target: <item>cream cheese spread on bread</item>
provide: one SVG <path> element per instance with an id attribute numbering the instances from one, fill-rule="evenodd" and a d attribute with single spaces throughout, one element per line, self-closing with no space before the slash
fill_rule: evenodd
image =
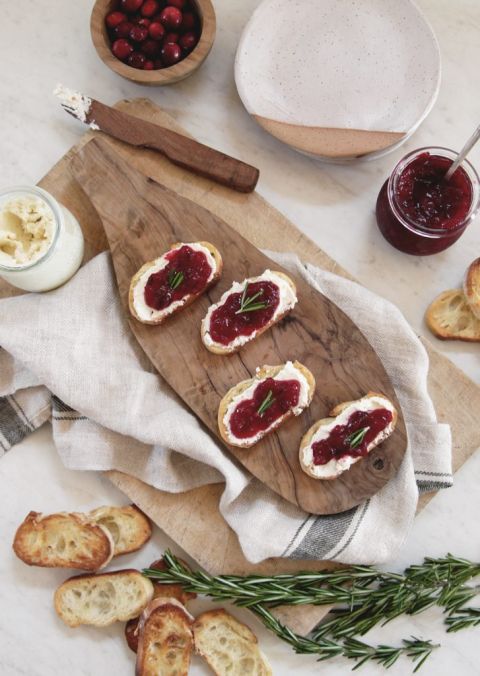
<path id="1" fill-rule="evenodd" d="M 241 439 L 237 437 L 232 433 L 230 425 L 230 418 L 240 402 L 251 399 L 260 381 L 261 380 L 255 378 L 250 386 L 230 402 L 226 410 L 223 420 L 229 441 L 233 444 L 239 446 L 251 446 L 267 434 L 279 424 L 279 420 L 275 420 L 267 429 L 262 431 L 251 437 L 245 439 Z M 302 372 L 289 360 L 274 377 L 274 380 L 295 380 L 299 382 L 300 388 L 298 403 L 292 410 L 293 415 L 299 416 L 309 404 L 311 396 L 310 391 L 310 385 Z"/>
<path id="2" fill-rule="evenodd" d="M 347 405 L 337 417 L 331 418 L 318 428 L 308 444 L 300 452 L 301 464 L 307 468 L 310 474 L 320 479 L 330 479 L 336 477 L 348 469 L 362 458 L 349 455 L 344 455 L 337 459 L 333 459 L 324 464 L 314 464 L 313 455 L 313 444 L 329 437 L 332 430 L 339 425 L 345 425 L 354 411 L 371 411 L 377 409 L 386 409 L 395 415 L 395 409 L 393 405 L 387 398 L 377 395 L 364 397 Z M 394 418 L 370 443 L 367 447 L 367 453 L 381 443 L 392 433 L 395 426 Z"/>
<path id="3" fill-rule="evenodd" d="M 273 324 L 282 316 L 292 309 L 297 302 L 297 297 L 293 286 L 289 283 L 285 277 L 273 271 L 267 269 L 260 276 L 246 279 L 241 282 L 234 282 L 232 286 L 223 294 L 218 302 L 210 306 L 206 315 L 202 322 L 202 340 L 207 347 L 213 346 L 226 347 L 212 339 L 209 329 L 212 315 L 217 308 L 223 305 L 229 296 L 235 293 L 243 293 L 246 283 L 265 282 L 271 282 L 277 286 L 280 294 L 279 303 L 269 323 Z M 240 335 L 227 345 L 231 351 L 240 347 L 254 339 L 261 329 L 247 335 Z"/>
<path id="4" fill-rule="evenodd" d="M 157 310 L 148 306 L 145 301 L 145 286 L 150 276 L 162 270 L 167 266 L 169 261 L 166 257 L 171 251 L 186 245 L 193 250 L 204 254 L 211 269 L 207 282 L 209 284 L 217 271 L 217 264 L 214 257 L 208 248 L 199 243 L 195 242 L 193 243 L 179 243 L 156 260 L 153 265 L 148 268 L 137 281 L 133 291 L 133 301 L 136 313 L 141 321 L 148 321 L 165 317 L 173 313 L 187 302 L 189 295 L 185 296 L 179 300 L 172 303 L 166 308 L 161 310 Z"/>

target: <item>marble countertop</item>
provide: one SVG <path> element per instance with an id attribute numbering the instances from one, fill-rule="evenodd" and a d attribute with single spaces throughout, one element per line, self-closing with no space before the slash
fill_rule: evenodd
<path id="1" fill-rule="evenodd" d="M 378 190 L 394 164 L 408 149 L 436 144 L 458 149 L 479 122 L 474 96 L 480 89 L 480 5 L 477 0 L 419 0 L 439 39 L 443 63 L 443 78 L 439 98 L 430 116 L 404 147 L 381 159 L 349 166 L 323 165 L 291 151 L 260 130 L 241 106 L 233 80 L 233 60 L 240 33 L 258 0 L 215 0 L 219 30 L 211 55 L 195 77 L 167 88 L 144 89 L 116 76 L 98 59 L 90 43 L 89 16 L 92 2 L 61 3 L 50 0 L 5 4 L 0 25 L 2 72 L 0 78 L 2 185 L 35 183 L 83 133 L 83 127 L 64 114 L 50 93 L 58 81 L 111 104 L 121 98 L 147 96 L 163 107 L 198 139 L 255 164 L 262 171 L 258 191 L 366 286 L 397 303 L 417 332 L 428 337 L 476 382 L 480 383 L 478 346 L 458 343 L 443 344 L 429 336 L 422 319 L 426 306 L 441 290 L 458 286 L 468 263 L 480 253 L 480 221 L 472 225 L 453 248 L 430 258 L 407 257 L 391 248 L 380 236 L 375 226 L 374 207 Z M 105 503 L 125 502 L 125 498 L 103 478 L 93 473 L 77 473 L 64 469 L 55 452 L 49 427 L 45 427 L 8 453 L 0 462 L 1 545 L 0 565 L 1 635 L 0 674 L 7 676 L 27 673 L 35 676 L 133 673 L 133 656 L 124 645 L 121 627 L 66 629 L 56 617 L 52 605 L 53 590 L 66 577 L 63 571 L 31 569 L 14 559 L 10 546 L 15 528 L 29 510 L 83 510 Z M 398 570 L 429 555 L 443 555 L 447 550 L 479 561 L 478 515 L 480 508 L 480 494 L 475 478 L 480 475 L 479 452 L 455 475 L 455 487 L 436 496 L 418 517 L 402 551 L 389 568 Z M 454 672 L 466 676 L 480 673 L 475 654 L 474 629 L 447 636 L 438 613 L 431 611 L 414 618 L 400 618 L 369 640 L 393 643 L 411 635 L 431 638 L 443 645 L 421 670 L 424 675 L 449 676 Z M 296 656 L 246 612 L 234 609 L 234 614 L 248 623 L 256 632 L 276 675 L 326 673 L 343 675 L 350 665 L 341 659 L 320 665 L 311 657 Z M 148 548 L 121 561 L 127 566 L 144 566 L 171 542 L 157 529 Z M 393 676 L 408 673 L 409 664 L 404 660 L 389 671 Z M 195 658 L 191 674 L 207 674 L 206 668 Z M 382 668 L 368 665 L 360 673 L 381 674 Z M 204 599 L 193 606 L 195 612 L 211 605 Z M 480 145 L 470 157 L 480 167 Z"/>

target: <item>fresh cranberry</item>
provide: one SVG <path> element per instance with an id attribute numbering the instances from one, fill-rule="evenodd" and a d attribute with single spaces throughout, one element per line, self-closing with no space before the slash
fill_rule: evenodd
<path id="1" fill-rule="evenodd" d="M 164 45 L 170 43 L 178 43 L 180 35 L 176 33 L 171 32 L 166 34 L 163 40 L 162 44 Z"/>
<path id="2" fill-rule="evenodd" d="M 150 57 L 155 57 L 158 55 L 160 47 L 160 43 L 157 41 L 149 39 L 142 43 L 140 48 L 143 53 Z"/>
<path id="3" fill-rule="evenodd" d="M 145 55 L 140 52 L 132 52 L 128 58 L 127 63 L 134 68 L 143 69 L 144 64 L 146 60 Z"/>
<path id="4" fill-rule="evenodd" d="M 147 17 L 153 17 L 159 10 L 159 5 L 157 0 L 145 0 L 141 8 L 141 12 L 142 16 Z"/>
<path id="5" fill-rule="evenodd" d="M 196 21 L 195 15 L 191 12 L 184 12 L 182 22 L 179 29 L 183 32 L 188 32 L 192 31 L 195 27 Z"/>
<path id="6" fill-rule="evenodd" d="M 168 5 L 175 7 L 181 10 L 182 9 L 183 9 L 186 3 L 186 0 L 168 0 Z"/>
<path id="7" fill-rule="evenodd" d="M 143 42 L 147 39 L 148 35 L 148 29 L 144 27 L 136 25 L 132 28 L 129 34 L 130 39 L 136 42 Z"/>
<path id="8" fill-rule="evenodd" d="M 183 34 L 179 41 L 180 46 L 187 52 L 192 50 L 196 46 L 198 39 L 194 32 L 190 32 Z"/>
<path id="9" fill-rule="evenodd" d="M 128 38 L 131 30 L 133 28 L 133 24 L 129 21 L 124 21 L 118 25 L 114 28 L 113 32 L 116 38 Z"/>
<path id="10" fill-rule="evenodd" d="M 112 48 L 112 52 L 116 57 L 122 61 L 124 61 L 130 56 L 133 51 L 133 48 L 129 41 L 125 39 L 118 39 L 113 43 Z"/>
<path id="11" fill-rule="evenodd" d="M 146 60 L 143 65 L 143 69 L 146 70 L 153 70 L 154 68 L 154 62 L 150 60 Z"/>
<path id="12" fill-rule="evenodd" d="M 151 39 L 156 40 L 160 40 L 164 37 L 165 33 L 165 29 L 163 25 L 159 22 L 155 22 L 150 25 L 149 30 L 149 35 Z"/>
<path id="13" fill-rule="evenodd" d="M 149 28 L 151 21 L 150 19 L 139 16 L 133 18 L 133 22 L 137 25 L 142 27 Z"/>
<path id="14" fill-rule="evenodd" d="M 177 29 L 181 25 L 183 17 L 182 14 L 178 8 L 172 6 L 168 6 L 161 12 L 160 19 L 162 24 L 169 30 L 173 30 Z"/>
<path id="15" fill-rule="evenodd" d="M 120 0 L 120 5 L 122 9 L 126 12 L 131 13 L 135 12 L 141 8 L 143 0 Z"/>
<path id="16" fill-rule="evenodd" d="M 154 64 L 154 68 L 157 69 L 162 69 L 165 67 L 161 59 L 155 59 Z"/>
<path id="17" fill-rule="evenodd" d="M 113 29 L 123 22 L 127 19 L 126 15 L 123 13 L 118 11 L 114 11 L 107 15 L 105 21 L 106 24 L 109 29 Z"/>
<path id="18" fill-rule="evenodd" d="M 168 66 L 172 65 L 178 62 L 181 58 L 182 54 L 181 49 L 179 45 L 175 43 L 169 43 L 164 45 L 161 51 L 162 59 L 164 64 Z"/>

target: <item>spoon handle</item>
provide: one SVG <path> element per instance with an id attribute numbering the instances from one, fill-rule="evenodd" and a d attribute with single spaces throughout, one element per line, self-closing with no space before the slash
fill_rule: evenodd
<path id="1" fill-rule="evenodd" d="M 452 176 L 463 161 L 472 148 L 477 142 L 480 138 L 480 124 L 471 136 L 467 141 L 454 162 L 446 173 L 445 178 L 448 182 Z"/>

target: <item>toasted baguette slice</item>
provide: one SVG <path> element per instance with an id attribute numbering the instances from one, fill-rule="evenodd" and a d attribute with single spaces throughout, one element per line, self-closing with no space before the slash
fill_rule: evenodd
<path id="1" fill-rule="evenodd" d="M 144 513 L 134 505 L 129 505 L 122 507 L 118 507 L 104 506 L 90 512 L 88 516 L 91 520 L 107 529 L 110 533 L 114 542 L 114 556 L 118 556 L 136 551 L 142 547 L 150 538 L 152 533 L 151 523 Z"/>
<path id="2" fill-rule="evenodd" d="M 480 342 L 480 320 L 473 314 L 464 294 L 461 290 L 457 289 L 443 291 L 432 303 L 427 310 L 426 315 L 426 322 L 429 328 L 435 336 L 443 340 L 454 340 L 456 339 L 469 342 Z"/>
<path id="3" fill-rule="evenodd" d="M 193 643 L 192 624 L 194 619 L 177 599 L 160 598 L 152 601 L 142 614 L 139 624 L 139 639 L 135 675 L 140 676 L 187 676 L 193 649 Z"/>
<path id="4" fill-rule="evenodd" d="M 463 285 L 463 288 L 467 303 L 475 317 L 480 320 L 480 258 L 478 258 L 471 263 L 466 272 Z"/>
<path id="5" fill-rule="evenodd" d="M 194 593 L 185 591 L 181 585 L 173 584 L 161 584 L 152 579 L 154 587 L 154 594 L 153 599 L 160 598 L 174 598 L 183 605 L 198 596 Z M 133 652 L 137 652 L 139 639 L 138 630 L 139 618 L 135 618 L 128 621 L 125 627 L 125 636 L 128 646 Z M 168 568 L 162 558 L 150 564 L 148 568 L 160 570 L 165 570 Z M 186 563 L 180 559 L 181 563 L 188 567 Z"/>
<path id="6" fill-rule="evenodd" d="M 70 627 L 75 627 L 83 624 L 101 627 L 109 625 L 117 621 L 126 621 L 140 614 L 152 598 L 154 590 L 151 581 L 135 569 L 127 569 L 108 573 L 104 573 L 97 575 L 81 575 L 66 580 L 55 592 L 54 600 L 55 610 L 63 621 Z"/>
<path id="7" fill-rule="evenodd" d="M 303 365 L 297 361 L 275 366 L 266 365 L 258 369 L 255 377 L 241 382 L 229 390 L 220 403 L 218 413 L 218 425 L 221 436 L 230 445 L 247 448 L 252 446 L 266 435 L 278 428 L 281 424 L 294 415 L 300 415 L 310 403 L 315 389 L 315 380 L 313 374 Z M 250 398 L 259 383 L 268 378 L 276 378 L 284 369 L 288 371 L 289 377 L 298 379 L 301 383 L 301 397 L 304 393 L 305 400 L 303 404 L 289 410 L 272 423 L 269 428 L 261 432 L 255 438 L 238 439 L 231 434 L 228 424 L 228 417 L 242 399 Z"/>
<path id="8" fill-rule="evenodd" d="M 221 275 L 223 266 L 222 258 L 217 248 L 209 242 L 202 241 L 190 243 L 175 243 L 168 251 L 158 258 L 144 264 L 132 278 L 129 291 L 129 308 L 132 315 L 139 321 L 146 324 L 155 325 L 160 324 L 173 314 L 183 309 L 192 303 L 209 288 L 217 282 Z M 179 301 L 174 302 L 166 308 L 161 310 L 156 310 L 147 306 L 144 301 L 144 288 L 151 275 L 165 267 L 166 261 L 165 257 L 168 253 L 185 245 L 203 250 L 212 266 L 212 276 L 200 293 L 186 295 Z"/>
<path id="9" fill-rule="evenodd" d="M 109 532 L 104 526 L 96 524 L 83 514 L 77 513 L 62 513 L 46 515 L 31 511 L 27 516 L 16 532 L 13 544 L 13 550 L 18 557 L 29 565 L 48 567 L 63 567 L 91 571 L 99 570 L 109 563 L 114 553 L 114 546 L 113 539 Z"/>
<path id="10" fill-rule="evenodd" d="M 331 480 L 335 479 L 363 457 L 355 457 L 348 455 L 343 456 L 338 459 L 333 459 L 323 465 L 314 465 L 311 445 L 321 436 L 316 434 L 328 425 L 331 429 L 339 424 L 344 424 L 352 413 L 366 407 L 385 408 L 391 411 L 393 417 L 389 425 L 376 436 L 369 444 L 367 448 L 368 452 L 387 439 L 393 432 L 396 426 L 398 414 L 393 404 L 384 395 L 373 392 L 369 392 L 363 397 L 357 400 L 344 402 L 336 406 L 330 413 L 330 417 L 319 420 L 307 431 L 301 441 L 299 452 L 300 464 L 304 472 L 316 479 Z M 340 417 L 345 410 L 347 416 L 343 422 Z"/>
<path id="11" fill-rule="evenodd" d="M 262 275 L 246 279 L 240 283 L 236 282 L 223 294 L 218 302 L 210 306 L 201 324 L 201 335 L 202 341 L 207 349 L 216 354 L 229 354 L 237 351 L 244 345 L 262 334 L 286 316 L 293 308 L 297 302 L 296 287 L 292 279 L 282 272 L 266 270 Z M 212 316 L 215 310 L 223 305 L 232 294 L 239 294 L 244 292 L 248 285 L 260 281 L 271 281 L 278 286 L 280 294 L 279 304 L 270 321 L 262 327 L 249 335 L 239 335 L 227 345 L 215 341 L 211 336 L 210 329 Z"/>
<path id="12" fill-rule="evenodd" d="M 193 625 L 195 651 L 204 658 L 214 673 L 218 676 L 269 676 L 273 673 L 268 663 L 259 649 L 256 636 L 249 628 L 222 609 L 217 609 L 205 612 L 198 616 Z"/>

